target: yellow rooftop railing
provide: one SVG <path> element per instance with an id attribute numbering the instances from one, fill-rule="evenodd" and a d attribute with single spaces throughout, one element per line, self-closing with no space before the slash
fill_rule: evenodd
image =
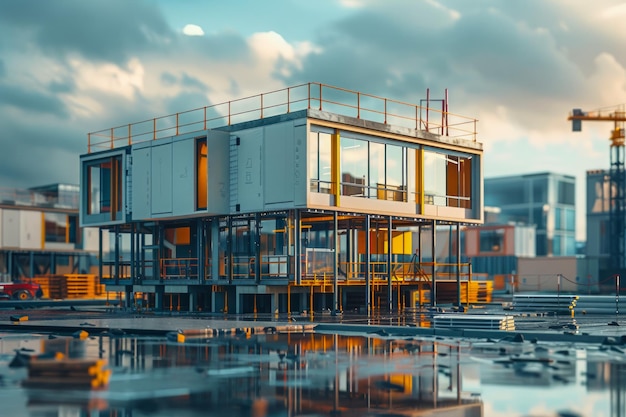
<path id="1" fill-rule="evenodd" d="M 217 104 L 216 104 L 88 133 L 88 153 L 130 145 L 136 143 L 227 126 L 239 123 L 310 109 L 318 110 L 371 121 L 423 131 L 464 140 L 476 141 L 476 119 L 449 113 L 446 100 L 421 100 L 425 105 L 417 105 L 318 83 L 308 83 Z M 440 109 L 431 108 L 431 104 L 440 104 Z"/>

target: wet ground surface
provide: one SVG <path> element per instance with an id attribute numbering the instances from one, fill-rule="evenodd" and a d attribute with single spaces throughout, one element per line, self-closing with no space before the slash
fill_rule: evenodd
<path id="1" fill-rule="evenodd" d="M 435 335 L 395 335 L 379 329 L 409 328 L 430 323 L 428 315 L 384 315 L 369 317 L 356 315 L 303 317 L 186 315 L 176 314 L 145 314 L 89 308 L 0 310 L 0 365 L 0 415 L 37 417 L 60 416 L 334 416 L 516 416 L 521 417 L 586 416 L 626 416 L 626 348 L 621 339 L 626 318 L 619 315 L 542 316 L 520 315 L 515 317 L 516 331 L 509 337 L 458 338 Z M 108 385 L 100 389 L 68 388 L 63 386 L 27 387 L 30 359 L 60 351 L 68 357 L 102 361 L 111 374 Z M 301 324 L 341 323 L 342 329 L 367 325 L 367 331 L 303 331 Z M 268 331 L 220 336 L 192 330 L 260 327 Z M 564 336 L 558 341 L 547 342 L 513 337 L 527 331 Z M 610 338 L 601 343 L 579 343 L 577 337 L 588 333 Z M 190 330 L 183 344 L 170 336 L 186 329 Z M 290 333 L 273 332 L 283 326 L 297 326 L 298 330 Z M 131 329 L 152 330 L 154 334 L 133 334 Z M 21 366 L 11 366 L 17 357 L 25 360 Z M 125 328 L 128 332 L 99 331 Z"/>

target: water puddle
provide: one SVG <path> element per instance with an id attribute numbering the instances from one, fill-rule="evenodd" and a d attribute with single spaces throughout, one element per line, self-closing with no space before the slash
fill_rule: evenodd
<path id="1" fill-rule="evenodd" d="M 556 416 L 613 417 L 626 415 L 626 354 L 621 346 L 597 346 L 519 341 L 465 340 L 414 337 L 395 339 L 375 334 L 365 335 L 302 333 L 276 334 L 271 333 L 188 339 L 183 343 L 152 337 L 90 336 L 86 338 L 8 333 L 0 334 L 0 396 L 2 415 L 38 417 L 59 416 L 226 416 L 230 417 L 315 416 L 366 416 L 551 417 Z M 29 378 L 28 361 L 39 360 L 52 352 L 60 352 L 67 358 L 101 361 L 110 373 L 107 387 L 64 387 L 69 376 L 62 374 L 56 384 L 32 387 L 26 383 Z M 25 360 L 21 367 L 17 357 Z"/>

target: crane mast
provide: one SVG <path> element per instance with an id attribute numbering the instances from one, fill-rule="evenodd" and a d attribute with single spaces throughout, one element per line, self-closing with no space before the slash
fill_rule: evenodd
<path id="1" fill-rule="evenodd" d="M 626 267 L 626 185 L 625 154 L 624 156 L 625 145 L 624 124 L 626 120 L 626 114 L 625 105 L 603 108 L 595 111 L 585 112 L 580 109 L 574 109 L 568 118 L 572 123 L 573 132 L 582 131 L 582 121 L 601 121 L 610 122 L 614 124 L 610 137 L 609 204 L 609 262 L 608 266 L 612 274 L 620 274 Z"/>

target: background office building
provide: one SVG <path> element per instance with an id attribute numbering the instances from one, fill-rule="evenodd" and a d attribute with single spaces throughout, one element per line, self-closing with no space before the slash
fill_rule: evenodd
<path id="1" fill-rule="evenodd" d="M 535 225 L 535 244 L 536 256 L 574 256 L 576 252 L 576 240 L 575 177 L 546 172 L 533 174 L 490 178 L 485 179 L 485 205 L 500 208 L 499 220 L 503 223 L 511 223 L 531 225 Z"/>

